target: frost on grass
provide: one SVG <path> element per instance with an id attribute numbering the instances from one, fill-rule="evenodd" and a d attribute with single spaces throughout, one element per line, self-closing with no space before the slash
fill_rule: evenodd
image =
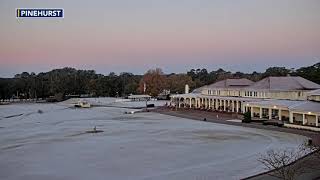
<path id="1" fill-rule="evenodd" d="M 78 109 L 70 108 L 65 104 L 20 104 L 1 106 L 0 113 L 1 117 L 18 114 L 24 115 L 8 118 L 1 118 L 0 124 L 0 150 L 0 179 L 43 179 L 131 179 L 135 180 L 146 179 L 238 179 L 264 171 L 263 165 L 257 161 L 259 153 L 272 149 L 282 147 L 296 147 L 306 139 L 301 136 L 283 133 L 191 120 L 153 113 L 123 114 L 130 109 L 111 107 L 96 107 L 88 109 Z M 99 133 L 85 133 L 95 128 L 105 132 Z M 43 113 L 37 113 L 40 108 Z M 105 99 L 97 101 L 109 101 Z"/>

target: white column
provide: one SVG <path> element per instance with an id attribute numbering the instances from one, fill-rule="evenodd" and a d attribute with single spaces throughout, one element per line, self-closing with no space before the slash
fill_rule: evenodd
<path id="1" fill-rule="evenodd" d="M 316 116 L 316 127 L 318 127 L 319 123 L 318 122 L 318 118 L 319 118 L 317 114 Z"/>
<path id="2" fill-rule="evenodd" d="M 235 108 L 234 104 L 235 104 L 233 100 L 232 101 L 232 106 L 231 104 L 232 108 L 232 112 L 234 112 L 234 106 Z"/>
<path id="3" fill-rule="evenodd" d="M 261 110 L 259 112 L 259 116 L 261 120 L 262 118 L 262 109 L 261 106 L 259 110 Z"/>
<path id="4" fill-rule="evenodd" d="M 289 111 L 289 122 L 292 123 L 293 123 L 293 112 Z"/>
<path id="5" fill-rule="evenodd" d="M 241 105 L 241 112 L 244 113 L 245 113 L 245 102 L 242 102 Z"/>
<path id="6" fill-rule="evenodd" d="M 190 101 L 189 108 L 192 108 L 192 98 L 190 98 Z"/>
<path id="7" fill-rule="evenodd" d="M 223 100 L 224 106 L 224 111 L 226 111 L 226 100 Z"/>
<path id="8" fill-rule="evenodd" d="M 251 108 L 250 113 L 251 111 L 251 116 L 252 118 L 254 114 L 253 113 L 253 107 L 249 107 Z"/>
<path id="9" fill-rule="evenodd" d="M 209 99 L 205 98 L 205 103 L 204 106 L 206 110 L 208 105 L 208 100 Z"/>
<path id="10" fill-rule="evenodd" d="M 269 120 L 272 119 L 272 110 L 273 109 L 269 108 L 269 113 L 268 111 L 269 115 Z"/>
<path id="11" fill-rule="evenodd" d="M 212 109 L 215 109 L 214 99 L 212 99 Z"/>
<path id="12" fill-rule="evenodd" d="M 278 114 L 280 122 L 282 119 L 282 112 L 281 111 L 283 110 L 279 109 Z"/>
<path id="13" fill-rule="evenodd" d="M 306 121 L 305 114 L 301 114 L 303 115 L 303 124 L 304 126 L 307 122 Z"/>
<path id="14" fill-rule="evenodd" d="M 204 103 L 204 98 L 200 98 L 200 108 L 202 108 Z"/>
<path id="15" fill-rule="evenodd" d="M 198 108 L 198 100 L 199 99 L 195 98 L 195 108 Z"/>
<path id="16" fill-rule="evenodd" d="M 178 107 L 180 108 L 181 107 L 180 102 L 180 97 L 178 100 Z"/>
<path id="17" fill-rule="evenodd" d="M 195 108 L 198 108 L 198 98 L 195 98 Z"/>

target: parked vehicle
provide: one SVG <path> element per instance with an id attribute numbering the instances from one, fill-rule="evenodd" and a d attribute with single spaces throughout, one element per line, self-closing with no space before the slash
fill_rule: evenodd
<path id="1" fill-rule="evenodd" d="M 271 125 L 281 127 L 285 124 L 281 121 L 275 120 L 267 120 L 269 121 L 265 121 L 264 120 L 263 125 Z"/>
<path id="2" fill-rule="evenodd" d="M 86 101 L 79 101 L 76 105 L 75 103 L 75 107 L 86 108 L 90 108 L 91 106 L 91 104 Z"/>

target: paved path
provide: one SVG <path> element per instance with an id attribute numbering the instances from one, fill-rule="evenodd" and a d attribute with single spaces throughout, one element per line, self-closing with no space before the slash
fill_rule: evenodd
<path id="1" fill-rule="evenodd" d="M 172 110 L 168 108 L 164 108 L 162 107 L 160 108 L 155 109 L 152 111 L 157 112 L 163 114 L 191 119 L 197 120 L 201 120 L 203 121 L 206 117 L 206 121 L 211 122 L 225 124 L 240 126 L 252 128 L 264 129 L 268 130 L 277 131 L 295 134 L 302 135 L 310 138 L 314 138 L 320 135 L 318 134 L 320 133 L 306 130 L 291 129 L 291 128 L 273 126 L 269 125 L 268 126 L 264 125 L 261 124 L 263 123 L 242 123 L 230 121 L 226 121 L 229 120 L 238 119 L 237 115 L 235 114 L 227 113 L 215 112 L 199 110 L 194 110 L 190 109 L 184 110 L 185 109 L 176 110 Z M 218 119 L 217 117 L 218 114 Z"/>

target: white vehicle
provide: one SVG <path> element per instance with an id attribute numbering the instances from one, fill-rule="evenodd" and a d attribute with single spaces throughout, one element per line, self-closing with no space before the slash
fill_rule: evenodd
<path id="1" fill-rule="evenodd" d="M 91 104 L 86 101 L 79 101 L 76 105 L 75 103 L 75 107 L 88 108 L 92 107 L 91 106 Z"/>
<path id="2" fill-rule="evenodd" d="M 136 112 L 134 111 L 127 111 L 123 114 L 134 114 Z"/>

